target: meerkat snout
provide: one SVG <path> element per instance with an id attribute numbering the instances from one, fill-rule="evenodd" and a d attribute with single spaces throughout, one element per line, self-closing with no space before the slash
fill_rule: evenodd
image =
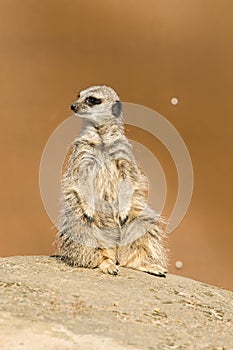
<path id="1" fill-rule="evenodd" d="M 76 104 L 74 103 L 72 103 L 70 107 L 70 109 L 74 112 L 76 112 Z"/>

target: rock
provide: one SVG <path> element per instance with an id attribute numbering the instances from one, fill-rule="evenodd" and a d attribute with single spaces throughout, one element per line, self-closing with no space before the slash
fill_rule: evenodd
<path id="1" fill-rule="evenodd" d="M 93 270 L 81 268 L 73 268 L 54 258 L 41 257 L 13 257 L 0 259 L 0 350 L 7 350 L 93 350 L 106 349 L 110 350 L 137 349 L 182 349 L 197 349 L 220 350 L 233 349 L 233 293 L 183 277 L 172 275 L 168 275 L 166 279 L 156 277 L 142 272 L 121 268 L 118 276 L 105 275 L 98 270 Z"/>

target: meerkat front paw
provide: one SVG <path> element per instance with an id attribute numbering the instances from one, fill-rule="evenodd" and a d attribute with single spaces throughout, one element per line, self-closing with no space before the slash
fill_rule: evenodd
<path id="1" fill-rule="evenodd" d="M 118 274 L 118 268 L 110 259 L 106 259 L 98 266 L 102 272 L 107 274 L 116 275 Z"/>
<path id="2" fill-rule="evenodd" d="M 83 216 L 86 222 L 91 224 L 91 222 L 92 224 L 95 220 L 93 216 L 90 216 L 86 214 L 83 215 Z"/>
<path id="3" fill-rule="evenodd" d="M 94 222 L 95 220 L 95 210 L 93 208 L 87 207 L 83 210 L 83 217 L 84 221 L 85 221 L 90 224 Z"/>
<path id="4" fill-rule="evenodd" d="M 118 215 L 118 218 L 120 226 L 122 226 L 126 224 L 126 223 L 129 219 L 129 210 L 125 208 L 125 210 L 120 211 Z"/>
<path id="5" fill-rule="evenodd" d="M 119 216 L 119 220 L 120 226 L 122 226 L 127 222 L 129 217 L 128 216 L 127 214 L 125 217 L 123 217 Z"/>

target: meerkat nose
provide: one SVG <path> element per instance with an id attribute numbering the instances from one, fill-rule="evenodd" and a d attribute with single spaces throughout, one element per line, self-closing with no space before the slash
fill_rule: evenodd
<path id="1" fill-rule="evenodd" d="M 70 107 L 72 111 L 75 111 L 76 109 L 76 104 L 72 104 Z"/>

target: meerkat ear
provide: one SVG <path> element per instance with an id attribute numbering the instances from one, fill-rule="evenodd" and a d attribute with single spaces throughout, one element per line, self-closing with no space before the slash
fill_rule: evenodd
<path id="1" fill-rule="evenodd" d="M 112 114 L 116 117 L 120 117 L 122 110 L 122 103 L 120 101 L 116 101 L 112 106 Z"/>

